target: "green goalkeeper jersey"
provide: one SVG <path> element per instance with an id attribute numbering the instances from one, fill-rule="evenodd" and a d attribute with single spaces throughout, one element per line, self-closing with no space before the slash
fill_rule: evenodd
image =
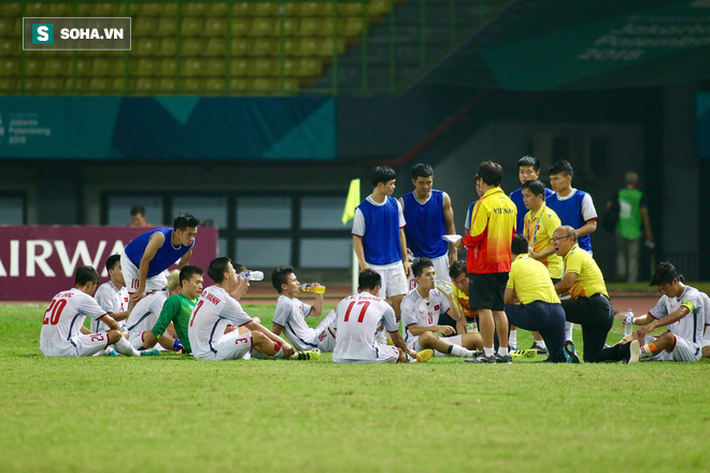
<path id="1" fill-rule="evenodd" d="M 191 352 L 191 348 L 188 336 L 188 329 L 189 319 L 193 309 L 196 305 L 197 299 L 192 300 L 181 294 L 176 294 L 168 298 L 164 304 L 157 322 L 151 331 L 157 338 L 161 337 L 171 322 L 172 322 L 179 340 L 187 352 Z"/>

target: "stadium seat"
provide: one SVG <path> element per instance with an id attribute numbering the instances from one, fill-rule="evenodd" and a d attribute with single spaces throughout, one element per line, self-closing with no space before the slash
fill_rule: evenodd
<path id="1" fill-rule="evenodd" d="M 233 19 L 247 18 L 253 16 L 254 6 L 253 2 L 237 2 L 233 4 L 232 16 L 233 14 Z"/>
<path id="2" fill-rule="evenodd" d="M 4 94 L 13 93 L 18 91 L 18 81 L 14 78 L 10 78 L 0 77 L 0 91 Z"/>
<path id="3" fill-rule="evenodd" d="M 42 78 L 38 87 L 44 91 L 55 91 L 64 89 L 64 80 L 57 78 Z"/>
<path id="4" fill-rule="evenodd" d="M 338 54 L 344 54 L 346 50 L 345 41 L 344 37 L 339 37 L 335 42 L 333 37 L 326 37 L 318 39 L 318 50 L 313 54 L 319 56 L 333 56 L 333 48 L 335 48 Z"/>
<path id="5" fill-rule="evenodd" d="M 202 19 L 196 18 L 183 18 L 181 28 L 181 36 L 196 36 L 202 34 L 204 23 Z"/>
<path id="6" fill-rule="evenodd" d="M 21 3 L 10 3 L 4 5 L 0 10 L 0 17 L 16 18 L 20 16 L 21 12 Z"/>
<path id="7" fill-rule="evenodd" d="M 174 56 L 176 52 L 176 42 L 174 38 L 166 37 L 161 40 L 159 48 L 157 52 L 157 56 Z"/>
<path id="8" fill-rule="evenodd" d="M 183 38 L 180 44 L 180 50 L 182 56 L 200 56 L 204 54 L 205 48 L 205 40 L 201 38 L 191 37 L 186 37 L 188 38 Z"/>
<path id="9" fill-rule="evenodd" d="M 278 79 L 275 79 L 259 77 L 252 80 L 249 87 L 251 90 L 258 91 L 264 91 L 264 92 L 277 90 L 278 86 Z"/>
<path id="10" fill-rule="evenodd" d="M 203 36 L 226 37 L 227 31 L 227 20 L 222 18 L 205 18 L 204 28 L 202 34 Z"/>
<path id="11" fill-rule="evenodd" d="M 18 18 L 0 18 L 0 37 L 18 37 L 21 33 L 21 20 Z"/>
<path id="12" fill-rule="evenodd" d="M 157 36 L 175 36 L 177 29 L 177 22 L 175 17 L 163 17 L 158 19 L 157 25 L 154 29 L 147 32 L 141 31 L 144 34 L 153 34 Z"/>
<path id="13" fill-rule="evenodd" d="M 126 15 L 126 4 L 122 3 L 109 3 L 102 2 L 98 3 L 79 3 L 77 6 L 77 16 L 98 17 L 118 17 Z"/>
<path id="14" fill-rule="evenodd" d="M 154 73 L 156 76 L 163 77 L 174 77 L 176 73 L 176 61 L 173 59 L 162 59 L 157 61 Z"/>
<path id="15" fill-rule="evenodd" d="M 343 19 L 340 27 L 339 34 L 342 36 L 353 36 L 362 35 L 365 28 L 365 22 L 363 18 L 359 17 L 351 17 Z"/>
<path id="16" fill-rule="evenodd" d="M 253 7 L 253 15 L 259 17 L 277 17 L 279 14 L 280 5 L 276 2 L 256 2 Z"/>
<path id="17" fill-rule="evenodd" d="M 279 56 L 279 47 L 278 40 L 273 38 L 258 38 L 254 40 L 248 55 L 253 56 Z"/>
<path id="18" fill-rule="evenodd" d="M 179 86 L 182 91 L 193 92 L 198 92 L 201 88 L 201 84 L 199 79 L 193 78 L 184 78 L 180 80 L 180 84 Z"/>
<path id="19" fill-rule="evenodd" d="M 363 12 L 364 8 L 362 3 L 338 3 L 338 13 L 340 17 L 349 16 L 361 16 Z"/>
<path id="20" fill-rule="evenodd" d="M 133 39 L 132 49 L 131 54 L 134 56 L 153 56 L 157 54 L 159 47 L 159 40 L 151 37 L 138 37 Z"/>
<path id="21" fill-rule="evenodd" d="M 231 53 L 232 57 L 240 57 L 247 56 L 251 50 L 253 45 L 253 40 L 246 38 L 236 38 L 232 39 L 231 46 Z"/>
<path id="22" fill-rule="evenodd" d="M 36 77 L 41 75 L 43 66 L 42 64 L 42 60 L 35 56 L 31 57 L 27 57 L 25 60 L 24 70 L 27 77 Z"/>
<path id="23" fill-rule="evenodd" d="M 209 78 L 204 81 L 203 86 L 205 90 L 210 91 L 223 91 L 225 87 L 225 78 Z"/>
<path id="24" fill-rule="evenodd" d="M 181 61 L 180 73 L 182 77 L 198 77 L 201 75 L 203 67 L 203 63 L 201 59 L 195 58 L 187 59 Z"/>
<path id="25" fill-rule="evenodd" d="M 91 65 L 92 72 L 92 76 L 99 77 L 106 77 L 113 74 L 114 70 L 113 72 L 111 69 L 112 64 L 110 60 L 103 58 L 96 58 L 92 60 L 92 67 Z"/>
<path id="26" fill-rule="evenodd" d="M 130 66 L 130 75 L 138 77 L 145 77 L 150 78 L 156 76 L 156 70 L 159 64 L 160 64 L 160 60 L 151 59 L 147 58 L 141 58 L 143 59 L 132 60 Z"/>
<path id="27" fill-rule="evenodd" d="M 306 17 L 329 16 L 333 15 L 333 8 L 332 3 L 314 2 L 305 2 L 300 4 L 300 15 Z"/>
<path id="28" fill-rule="evenodd" d="M 247 77 L 250 65 L 249 61 L 245 58 L 233 58 L 231 62 L 230 70 L 232 77 Z"/>
<path id="29" fill-rule="evenodd" d="M 43 77 L 66 77 L 71 75 L 71 63 L 68 61 L 62 61 L 61 59 L 53 58 L 48 58 L 44 60 L 42 72 Z"/>
<path id="30" fill-rule="evenodd" d="M 138 36 L 161 35 L 156 29 L 158 22 L 157 18 L 147 17 L 140 17 L 132 20 L 132 24 L 133 32 L 134 36 Z M 173 32 L 174 35 L 174 29 Z"/>
<path id="31" fill-rule="evenodd" d="M 75 64 L 71 66 L 76 68 L 76 73 L 78 77 L 90 77 L 92 70 L 92 60 L 84 57 L 80 57 L 75 60 Z M 73 75 L 73 68 L 71 72 Z"/>
<path id="32" fill-rule="evenodd" d="M 251 36 L 265 36 L 278 35 L 279 28 L 276 21 L 272 18 L 254 18 L 251 22 L 251 27 L 248 33 Z"/>
<path id="33" fill-rule="evenodd" d="M 245 78 L 231 78 L 229 86 L 230 91 L 234 92 L 241 93 L 248 90 L 249 86 L 249 80 Z"/>
<path id="34" fill-rule="evenodd" d="M 182 13 L 183 17 L 201 17 L 208 16 L 209 12 L 209 5 L 206 3 L 191 3 L 183 3 L 182 8 Z"/>
<path id="35" fill-rule="evenodd" d="M 229 10 L 229 4 L 225 2 L 213 2 L 209 4 L 210 6 L 208 13 L 208 16 L 221 17 L 226 18 Z"/>
<path id="36" fill-rule="evenodd" d="M 226 42 L 224 38 L 209 38 L 207 41 L 206 46 L 204 50 L 204 54 L 208 56 L 224 56 L 226 53 Z M 234 54 L 233 50 L 231 54 Z"/>
<path id="37" fill-rule="evenodd" d="M 392 7 L 392 0 L 370 0 L 367 6 L 368 13 L 373 16 L 382 15 L 389 13 Z"/>
<path id="38" fill-rule="evenodd" d="M 136 3 L 131 3 L 131 14 L 139 16 L 152 17 L 161 16 L 165 15 L 166 16 L 174 15 L 176 13 L 168 11 L 169 7 L 175 7 L 175 4 L 169 3 L 143 3 L 140 2 Z"/>
<path id="39" fill-rule="evenodd" d="M 233 37 L 240 37 L 248 35 L 251 29 L 251 20 L 243 18 L 239 18 L 235 16 L 232 21 L 232 28 L 231 32 Z"/>
<path id="40" fill-rule="evenodd" d="M 140 77 L 142 78 L 133 78 L 131 81 L 131 88 L 137 93 L 144 92 L 148 94 L 156 89 L 156 84 L 155 79 Z"/>
<path id="41" fill-rule="evenodd" d="M 4 57 L 19 56 L 21 52 L 21 44 L 19 40 L 8 38 L 0 38 L 0 57 Z"/>
<path id="42" fill-rule="evenodd" d="M 19 74 L 19 66 L 20 62 L 19 59 L 1 58 L 0 61 L 0 77 L 17 77 Z"/>
<path id="43" fill-rule="evenodd" d="M 72 16 L 72 10 L 71 5 L 62 3 L 47 3 L 31 2 L 26 4 L 24 16 L 29 17 L 55 17 Z"/>
<path id="44" fill-rule="evenodd" d="M 254 77 L 275 76 L 279 75 L 278 61 L 272 59 L 258 58 L 251 61 L 251 65 L 249 69 L 249 75 Z"/>

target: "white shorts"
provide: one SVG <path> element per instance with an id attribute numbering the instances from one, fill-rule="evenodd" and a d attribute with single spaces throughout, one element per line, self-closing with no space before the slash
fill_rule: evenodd
<path id="1" fill-rule="evenodd" d="M 371 265 L 370 268 L 379 273 L 382 279 L 382 282 L 378 296 L 383 299 L 390 297 L 407 294 L 407 280 L 403 265 L 398 262 L 395 266 L 387 267 Z"/>
<path id="2" fill-rule="evenodd" d="M 135 293 L 139 284 L 139 270 L 126 255 L 124 249 L 121 253 L 121 261 L 122 271 L 127 290 L 129 294 Z M 164 271 L 156 275 L 147 279 L 145 289 L 146 294 L 160 290 L 167 285 L 167 278 Z"/>
<path id="3" fill-rule="evenodd" d="M 342 359 L 333 361 L 337 363 L 355 363 L 359 364 L 380 363 L 395 363 L 398 361 L 400 352 L 398 348 L 389 345 L 377 344 L 375 349 L 376 351 L 376 356 L 374 359 L 366 360 L 361 359 L 353 360 Z"/>
<path id="4" fill-rule="evenodd" d="M 650 360 L 663 361 L 694 362 L 699 360 L 702 356 L 702 351 L 700 345 L 689 341 L 680 337 L 673 335 L 675 339 L 675 345 L 671 352 L 664 350 L 657 354 L 649 358 Z M 645 339 L 646 344 L 653 342 L 657 338 L 650 336 L 646 336 Z"/>
<path id="5" fill-rule="evenodd" d="M 315 330 L 317 334 L 317 339 L 318 349 L 322 352 L 332 352 L 335 347 L 336 335 L 335 337 L 336 330 L 332 327 L 336 314 L 335 310 L 331 310 L 325 318 L 320 323 Z"/>
<path id="6" fill-rule="evenodd" d="M 436 275 L 438 280 L 443 280 L 450 283 L 451 279 L 449 275 L 449 263 L 448 252 L 441 256 L 436 258 L 432 258 Z M 412 272 L 410 270 L 410 274 L 408 278 L 408 282 L 409 292 L 417 287 L 417 283 Z"/>
<path id="7" fill-rule="evenodd" d="M 459 333 L 458 335 L 448 336 L 450 337 L 439 337 L 439 338 L 452 344 L 462 346 L 462 337 Z M 418 353 L 419 352 L 425 349 L 419 345 L 419 336 L 414 342 L 408 343 L 409 348 Z M 434 356 L 449 356 L 451 355 L 434 350 Z"/>
<path id="8" fill-rule="evenodd" d="M 71 338 L 70 341 L 73 347 L 73 354 L 68 356 L 74 356 L 78 357 L 85 356 L 93 356 L 97 354 L 103 353 L 105 349 L 109 346 L 109 335 L 105 332 L 100 332 L 102 333 L 81 334 Z"/>
<path id="9" fill-rule="evenodd" d="M 232 360 L 243 359 L 246 355 L 250 355 L 253 349 L 253 343 L 251 331 L 242 335 L 236 330 L 224 336 L 216 345 L 217 352 L 215 355 L 215 360 Z"/>

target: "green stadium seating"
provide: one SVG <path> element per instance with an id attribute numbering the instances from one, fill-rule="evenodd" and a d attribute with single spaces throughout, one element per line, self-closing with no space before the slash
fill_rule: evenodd
<path id="1" fill-rule="evenodd" d="M 173 17 L 163 17 L 158 20 L 157 28 L 154 28 L 154 32 L 144 33 L 145 34 L 154 34 L 157 36 L 175 36 L 177 31 L 177 20 Z"/>
<path id="2" fill-rule="evenodd" d="M 20 64 L 19 59 L 9 58 L 0 58 L 0 77 L 15 77 L 19 76 Z"/>
<path id="3" fill-rule="evenodd" d="M 21 49 L 21 44 L 19 40 L 8 38 L 0 38 L 0 57 L 15 57 L 20 55 Z"/>
<path id="4" fill-rule="evenodd" d="M 209 4 L 205 3 L 184 3 L 182 6 L 182 13 L 183 17 L 192 17 L 208 16 L 210 11 Z"/>
<path id="5" fill-rule="evenodd" d="M 204 23 L 203 19 L 199 18 L 183 18 L 181 28 L 181 36 L 196 36 L 201 34 L 204 28 Z"/>
<path id="6" fill-rule="evenodd" d="M 223 18 L 206 18 L 204 25 L 204 29 L 202 32 L 202 36 L 207 36 L 226 37 L 227 31 L 227 20 Z"/>
<path id="7" fill-rule="evenodd" d="M 39 87 L 40 89 L 48 91 L 52 91 L 63 90 L 65 86 L 65 80 L 55 78 L 51 79 L 49 78 L 45 78 L 40 80 Z"/>
<path id="8" fill-rule="evenodd" d="M 213 56 L 224 56 L 226 53 L 226 47 L 227 43 L 224 38 L 211 38 L 206 41 L 206 46 L 203 52 L 204 55 Z"/>
<path id="9" fill-rule="evenodd" d="M 10 78 L 0 77 L 0 90 L 3 94 L 15 92 L 19 85 L 18 80 L 14 78 Z"/>
<path id="10" fill-rule="evenodd" d="M 101 17 L 115 17 L 126 16 L 126 4 L 118 3 L 112 3 L 98 2 L 96 3 L 81 3 L 77 5 L 76 12 L 76 16 Z"/>
<path id="11" fill-rule="evenodd" d="M 9 3 L 3 5 L 0 9 L 0 17 L 16 18 L 21 15 L 21 3 Z M 30 15 L 25 15 L 28 16 Z"/>
<path id="12" fill-rule="evenodd" d="M 0 37 L 19 37 L 21 34 L 21 20 L 18 16 L 18 18 L 0 18 Z"/>
<path id="13" fill-rule="evenodd" d="M 33 2 L 26 3 L 24 16 L 29 17 L 54 17 L 73 16 L 73 10 L 71 4 L 57 3 L 50 3 L 52 4 Z M 4 9 L 3 5 L 0 9 Z"/>
<path id="14" fill-rule="evenodd" d="M 191 38 L 182 38 L 180 45 L 180 49 L 182 56 L 199 56 L 204 54 L 205 46 L 205 40 L 201 38 L 189 37 Z"/>

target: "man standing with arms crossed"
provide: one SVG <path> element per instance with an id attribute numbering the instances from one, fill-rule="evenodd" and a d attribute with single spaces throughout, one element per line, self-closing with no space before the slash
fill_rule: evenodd
<path id="1" fill-rule="evenodd" d="M 454 216 L 450 198 L 448 194 L 440 190 L 433 189 L 433 168 L 427 164 L 419 163 L 412 168 L 412 180 L 415 190 L 401 197 L 400 200 L 407 225 L 404 229 L 408 247 L 414 258 L 428 258 L 432 260 L 438 278 L 451 283 L 448 273 L 449 266 L 457 260 L 457 250 L 452 244 L 448 244 L 441 238 L 445 234 L 455 234 Z M 409 287 L 411 291 L 416 284 L 410 272 Z"/>
<path id="2" fill-rule="evenodd" d="M 483 353 L 477 357 L 465 362 L 488 363 L 511 363 L 512 360 L 508 352 L 508 322 L 504 309 L 504 296 L 506 284 L 511 265 L 511 244 L 515 231 L 517 209 L 515 205 L 500 187 L 503 174 L 502 165 L 490 161 L 486 161 L 481 164 L 477 173 L 477 181 L 484 193 L 472 210 L 470 231 L 463 237 L 463 243 L 467 249 L 467 269 L 469 273 L 470 286 L 469 290 L 470 306 L 476 308 L 479 316 L 480 330 L 483 342 Z M 494 330 L 497 334 L 500 344 L 498 353 L 494 353 Z"/>
<path id="3" fill-rule="evenodd" d="M 361 271 L 370 268 L 379 273 L 382 279 L 379 295 L 382 299 L 389 297 L 397 319 L 400 319 L 400 306 L 402 299 L 407 292 L 407 276 L 410 271 L 404 228 L 406 224 L 400 203 L 392 197 L 395 189 L 396 174 L 394 170 L 386 165 L 373 168 L 371 180 L 373 187 L 372 193 L 356 208 L 352 230 L 354 251 L 358 259 Z"/>

